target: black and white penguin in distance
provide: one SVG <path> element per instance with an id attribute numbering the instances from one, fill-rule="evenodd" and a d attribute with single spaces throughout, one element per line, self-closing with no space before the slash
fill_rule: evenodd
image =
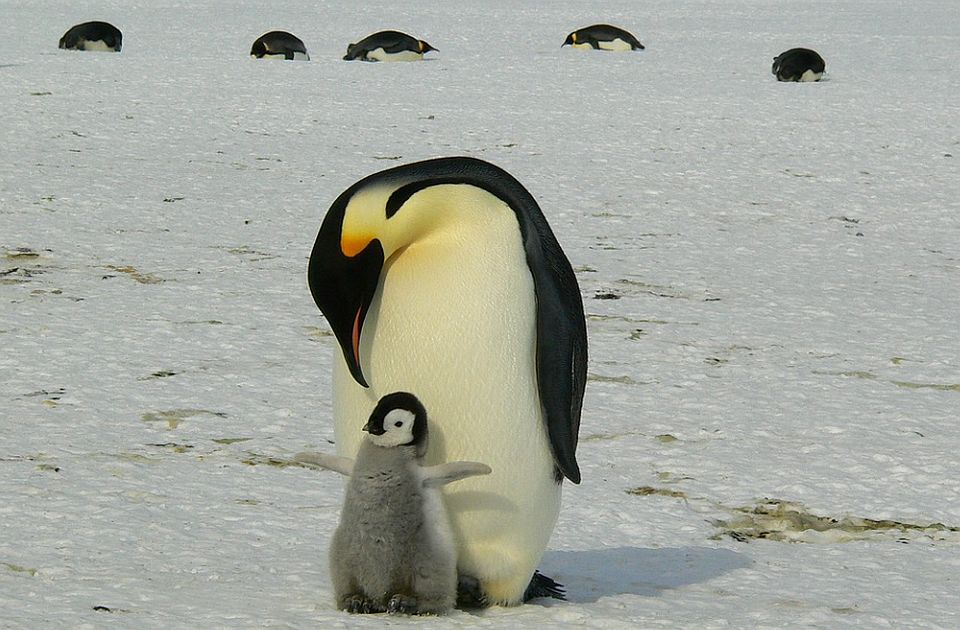
<path id="1" fill-rule="evenodd" d="M 363 428 L 369 435 L 362 441 L 355 460 L 317 453 L 298 453 L 296 460 L 334 470 L 350 477 L 339 525 L 333 536 L 330 553 L 331 576 L 338 608 L 354 613 L 375 613 L 440 614 L 448 611 L 455 605 L 457 590 L 457 557 L 453 535 L 440 490 L 443 485 L 473 476 L 490 474 L 491 468 L 479 462 L 450 462 L 428 468 L 422 465 L 428 442 L 427 411 L 415 396 L 406 392 L 394 392 L 381 398 Z"/>
<path id="2" fill-rule="evenodd" d="M 302 60 L 309 60 L 309 56 L 303 41 L 286 31 L 271 31 L 262 35 L 254 41 L 250 53 L 251 57 L 266 59 Z"/>
<path id="3" fill-rule="evenodd" d="M 334 364 L 333 405 L 337 451 L 351 457 L 359 446 L 357 432 L 384 391 L 415 391 L 434 417 L 427 463 L 455 460 L 483 461 L 493 469 L 491 476 L 466 480 L 444 491 L 458 547 L 460 582 L 478 587 L 460 591 L 461 601 L 513 605 L 537 596 L 560 596 L 559 585 L 535 571 L 557 520 L 563 477 L 579 484 L 580 472 L 575 456 L 586 376 L 587 342 L 583 306 L 575 274 L 534 198 L 515 178 L 495 165 L 470 157 L 450 157 L 403 165 L 371 175 L 352 185 L 335 200 L 322 223 L 309 262 L 308 279 L 312 295 L 331 326 L 342 350 Z"/>
<path id="4" fill-rule="evenodd" d="M 386 30 L 369 35 L 358 42 L 349 44 L 343 60 L 384 61 L 413 61 L 422 60 L 424 53 L 438 50 L 425 41 L 417 39 L 407 34 L 392 30 Z"/>
<path id="5" fill-rule="evenodd" d="M 570 45 L 575 48 L 617 51 L 645 50 L 645 48 L 635 36 L 624 29 L 606 24 L 596 24 L 571 32 L 561 46 Z"/>
<path id="6" fill-rule="evenodd" d="M 778 81 L 787 82 L 811 82 L 820 81 L 825 71 L 825 62 L 819 54 L 811 49 L 801 48 L 793 48 L 782 53 L 773 59 L 772 70 Z"/>
<path id="7" fill-rule="evenodd" d="M 122 32 L 110 23 L 99 21 L 91 21 L 75 25 L 67 30 L 59 41 L 59 49 L 107 52 L 120 52 L 122 45 Z"/>

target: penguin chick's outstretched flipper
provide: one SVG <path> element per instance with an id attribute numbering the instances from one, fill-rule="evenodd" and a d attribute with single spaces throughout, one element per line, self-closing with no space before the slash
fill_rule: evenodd
<path id="1" fill-rule="evenodd" d="M 350 476 L 354 466 L 354 459 L 324 453 L 310 452 L 300 452 L 295 455 L 293 460 L 297 462 L 333 471 L 345 476 Z"/>
<path id="2" fill-rule="evenodd" d="M 423 477 L 423 484 L 424 488 L 439 487 L 468 477 L 491 474 L 492 469 L 484 463 L 461 461 L 459 462 L 452 462 L 422 469 Z"/>

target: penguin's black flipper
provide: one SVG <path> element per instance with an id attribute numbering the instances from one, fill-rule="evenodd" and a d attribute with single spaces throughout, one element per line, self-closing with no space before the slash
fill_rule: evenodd
<path id="1" fill-rule="evenodd" d="M 566 600 L 565 587 L 551 578 L 542 574 L 538 571 L 535 571 L 525 592 L 523 598 L 524 603 L 536 598 L 547 597 L 562 600 Z"/>

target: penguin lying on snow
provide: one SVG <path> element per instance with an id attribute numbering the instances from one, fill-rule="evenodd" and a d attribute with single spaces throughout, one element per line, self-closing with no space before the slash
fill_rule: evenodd
<path id="1" fill-rule="evenodd" d="M 358 42 L 349 44 L 347 48 L 347 53 L 342 59 L 348 61 L 358 59 L 365 61 L 414 61 L 422 59 L 426 52 L 438 50 L 428 43 L 401 32 L 390 30 L 386 30 L 369 35 Z"/>
<path id="2" fill-rule="evenodd" d="M 813 82 L 821 79 L 825 70 L 825 61 L 817 52 L 804 48 L 793 48 L 782 53 L 773 59 L 772 72 L 776 77 L 778 81 L 791 82 Z"/>
<path id="3" fill-rule="evenodd" d="M 330 554 L 331 572 L 337 607 L 353 613 L 379 613 L 440 614 L 454 607 L 457 589 L 456 554 L 452 533 L 439 488 L 443 485 L 472 476 L 489 474 L 492 470 L 484 464 L 473 462 L 453 462 L 430 467 L 421 466 L 427 447 L 428 431 L 426 410 L 416 397 L 406 392 L 396 392 L 383 397 L 376 406 L 363 430 L 369 434 L 360 447 L 355 462 L 345 458 L 313 453 L 298 453 L 296 460 L 335 470 L 350 477 L 339 525 L 333 537 Z"/>
<path id="4" fill-rule="evenodd" d="M 580 474 L 575 455 L 586 375 L 587 337 L 581 296 L 574 272 L 534 198 L 514 177 L 496 166 L 474 158 L 450 157 L 403 165 L 368 176 L 348 188 L 332 204 L 319 231 L 309 262 L 308 279 L 313 297 L 327 319 L 341 348 L 333 373 L 334 428 L 338 454 L 353 457 L 359 446 L 358 431 L 383 392 L 415 390 L 434 418 L 427 463 L 451 460 L 484 461 L 495 471 L 490 476 L 468 479 L 444 491 L 456 539 L 462 601 L 513 604 L 538 596 L 562 597 L 559 585 L 535 571 L 551 535 L 558 514 L 563 477 L 579 484 Z"/>
<path id="5" fill-rule="evenodd" d="M 282 31 L 271 31 L 260 36 L 252 45 L 250 56 L 258 58 L 294 60 L 310 60 L 304 44 L 300 39 L 288 32 Z"/>
<path id="6" fill-rule="evenodd" d="M 608 50 L 615 51 L 645 50 L 645 48 L 634 35 L 620 28 L 605 24 L 598 24 L 579 29 L 569 34 L 561 46 L 570 45 L 575 48 Z"/>
<path id="7" fill-rule="evenodd" d="M 120 52 L 122 45 L 122 36 L 121 31 L 111 24 L 100 21 L 91 21 L 85 23 L 77 24 L 66 31 L 59 41 L 59 48 L 76 50 L 110 52 Z"/>

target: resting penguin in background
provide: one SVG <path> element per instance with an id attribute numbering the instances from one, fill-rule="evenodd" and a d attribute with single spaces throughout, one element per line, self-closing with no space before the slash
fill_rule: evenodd
<path id="1" fill-rule="evenodd" d="M 793 48 L 782 53 L 773 59 L 772 72 L 779 81 L 790 82 L 812 82 L 820 80 L 825 70 L 825 61 L 817 52 L 804 48 Z"/>
<path id="2" fill-rule="evenodd" d="M 365 61 L 414 61 L 421 60 L 426 52 L 437 50 L 428 43 L 401 32 L 390 30 L 386 30 L 369 35 L 358 42 L 349 44 L 347 48 L 347 53 L 342 59 L 348 61 L 358 59 Z"/>
<path id="3" fill-rule="evenodd" d="M 605 24 L 598 24 L 579 29 L 569 34 L 561 46 L 570 45 L 575 48 L 588 49 L 588 48 L 604 50 L 621 51 L 641 50 L 646 49 L 634 35 L 620 28 Z"/>
<path id="4" fill-rule="evenodd" d="M 443 485 L 473 476 L 490 474 L 491 468 L 478 462 L 450 462 L 430 467 L 421 466 L 428 444 L 427 411 L 416 397 L 406 392 L 395 392 L 382 397 L 363 429 L 368 435 L 361 445 L 355 460 L 318 453 L 300 453 L 295 460 L 334 470 L 350 477 L 340 521 L 331 544 L 330 563 L 337 607 L 352 613 L 375 613 L 440 614 L 454 607 L 457 592 L 456 549 L 440 490 Z"/>
<path id="5" fill-rule="evenodd" d="M 91 21 L 85 23 L 77 24 L 66 31 L 59 41 L 59 48 L 76 50 L 110 52 L 120 52 L 122 44 L 122 35 L 119 29 L 108 23 L 100 21 Z"/>
<path id="6" fill-rule="evenodd" d="M 481 461 L 492 467 L 492 475 L 467 479 L 444 491 L 457 545 L 461 604 L 515 604 L 539 596 L 563 597 L 560 585 L 535 571 L 557 520 L 563 477 L 579 484 L 580 473 L 575 454 L 586 375 L 587 341 L 581 294 L 573 271 L 534 198 L 514 177 L 496 166 L 472 157 L 448 157 L 405 165 L 370 175 L 351 186 L 333 202 L 320 228 L 309 262 L 308 280 L 312 295 L 332 328 L 342 351 L 333 366 L 333 411 L 337 453 L 353 458 L 359 446 L 359 432 L 380 396 L 389 391 L 415 391 L 433 417 L 427 465 L 453 460 Z"/>
<path id="7" fill-rule="evenodd" d="M 286 31 L 272 31 L 262 35 L 253 43 L 250 54 L 252 57 L 270 59 L 301 60 L 309 60 L 309 56 L 303 42 L 295 36 Z"/>

